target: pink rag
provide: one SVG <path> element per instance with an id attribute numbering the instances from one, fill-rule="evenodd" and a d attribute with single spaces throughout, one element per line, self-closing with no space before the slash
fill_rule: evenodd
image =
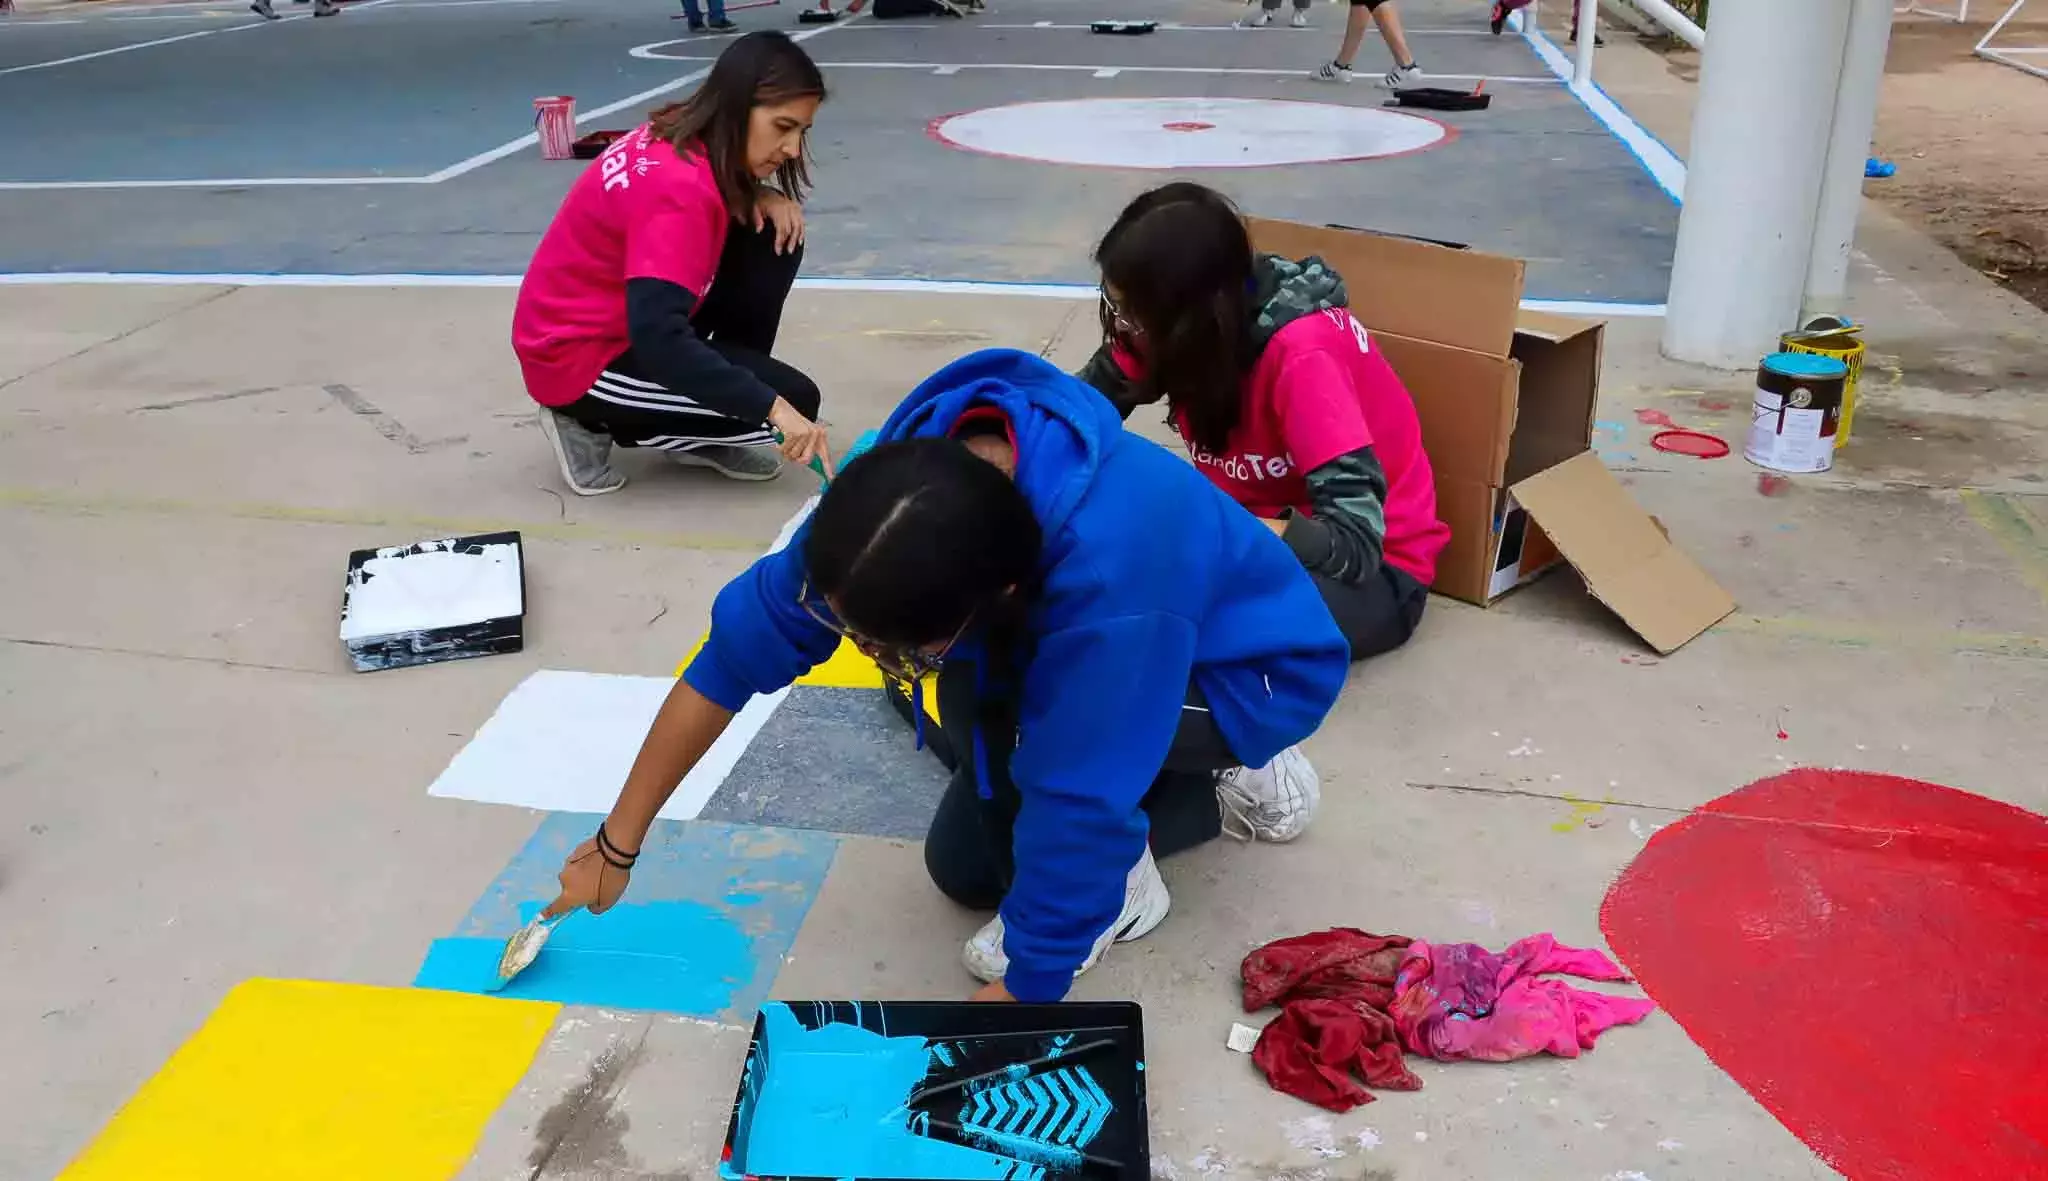
<path id="1" fill-rule="evenodd" d="M 1650 1000 L 1597 993 L 1542 976 L 1551 972 L 1600 981 L 1627 982 L 1630 977 L 1601 951 L 1561 946 L 1547 933 L 1519 940 L 1497 955 L 1473 944 L 1434 945 L 1418 940 L 1408 945 L 1394 984 L 1394 999 L 1389 1009 L 1407 1051 L 1440 1060 L 1509 1061 L 1545 1052 L 1570 1058 L 1593 1048 L 1599 1034 L 1615 1026 L 1639 1022 L 1656 1008 Z"/>

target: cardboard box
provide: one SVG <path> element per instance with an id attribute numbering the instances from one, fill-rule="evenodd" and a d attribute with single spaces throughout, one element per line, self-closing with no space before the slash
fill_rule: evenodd
<path id="1" fill-rule="evenodd" d="M 1523 261 L 1454 246 L 1369 232 L 1253 218 L 1249 222 L 1256 249 L 1294 258 L 1317 254 L 1346 278 L 1351 310 L 1392 364 L 1415 400 L 1437 487 L 1438 514 L 1452 529 L 1433 591 L 1484 606 L 1565 560 L 1581 572 L 1590 592 L 1661 653 L 1671 652 L 1734 610 L 1732 598 L 1664 536 L 1591 450 L 1604 336 L 1602 323 L 1525 311 L 1520 307 L 1525 268 Z"/>

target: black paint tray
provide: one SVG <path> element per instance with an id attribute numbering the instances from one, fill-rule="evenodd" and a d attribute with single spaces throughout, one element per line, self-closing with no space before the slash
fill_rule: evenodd
<path id="1" fill-rule="evenodd" d="M 526 604 L 521 536 L 516 530 L 441 539 L 351 553 L 343 593 L 340 636 L 357 671 L 372 671 L 521 651 Z M 377 583 L 380 573 L 419 559 L 452 566 L 451 576 L 413 587 L 407 574 L 408 597 L 403 610 L 396 610 Z M 466 562 L 449 560 L 490 561 L 491 570 L 471 572 Z"/>
<path id="2" fill-rule="evenodd" d="M 1065 1178 L 1142 1181 L 1150 1177 L 1142 1012 L 1135 1003 L 1015 1004 L 775 1001 L 764 1005 L 756 1020 L 718 1174 L 726 1181 L 831 1181 L 1054 1181 Z"/>

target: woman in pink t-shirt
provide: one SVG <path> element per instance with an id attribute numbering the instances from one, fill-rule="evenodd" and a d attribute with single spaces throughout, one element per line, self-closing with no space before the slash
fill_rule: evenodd
<path id="1" fill-rule="evenodd" d="M 816 423 L 822 394 L 810 377 L 771 356 L 786 298 L 801 262 L 805 231 L 800 202 L 808 186 L 806 135 L 826 94 L 821 73 L 800 47 L 782 33 L 756 32 L 731 43 L 691 98 L 653 112 L 650 120 L 612 144 L 573 184 L 535 254 L 520 289 L 511 332 L 516 355 L 566 483 L 582 496 L 614 492 L 627 481 L 609 465 L 612 445 L 663 449 L 678 462 L 744 480 L 772 479 L 786 460 L 831 464 L 824 430 Z"/>
<path id="2" fill-rule="evenodd" d="M 1316 257 L 1298 261 L 1254 253 L 1242 217 L 1224 196 L 1198 184 L 1179 182 L 1143 193 L 1124 210 L 1094 252 L 1101 273 L 1103 345 L 1080 375 L 1113 400 L 1126 418 L 1134 406 L 1165 399 L 1172 424 L 1205 476 L 1271 527 L 1307 567 L 1358 661 L 1404 644 L 1419 622 L 1449 530 L 1437 517 L 1434 484 L 1413 401 L 1388 362 L 1348 309 L 1343 280 Z"/>

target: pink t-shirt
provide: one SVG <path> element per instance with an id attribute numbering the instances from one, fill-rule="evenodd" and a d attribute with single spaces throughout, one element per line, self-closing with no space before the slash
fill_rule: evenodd
<path id="1" fill-rule="evenodd" d="M 626 280 L 654 277 L 681 285 L 702 300 L 709 294 L 731 218 L 704 154 L 681 155 L 644 124 L 613 143 L 572 185 L 526 272 L 514 312 L 512 338 L 530 396 L 543 405 L 564 406 L 584 396 L 607 365 L 627 350 Z"/>
<path id="2" fill-rule="evenodd" d="M 1449 528 L 1437 518 L 1433 477 L 1412 398 L 1384 356 L 1372 347 L 1367 330 L 1343 307 L 1310 314 L 1281 327 L 1263 350 L 1246 385 L 1243 414 L 1223 455 L 1197 447 L 1177 422 L 1194 461 L 1210 480 L 1257 516 L 1272 518 L 1289 509 L 1311 516 L 1306 473 L 1369 444 L 1386 475 L 1384 560 L 1427 585 L 1434 581 L 1437 558 L 1449 539 Z"/>

